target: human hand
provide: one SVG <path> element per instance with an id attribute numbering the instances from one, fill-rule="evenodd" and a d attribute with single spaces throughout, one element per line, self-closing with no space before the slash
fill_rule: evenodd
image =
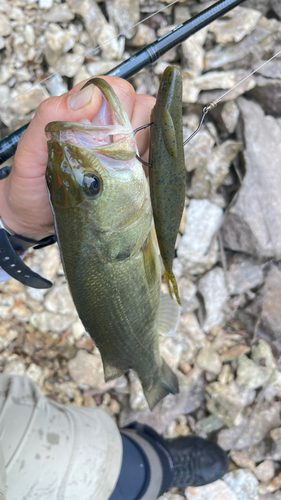
<path id="1" fill-rule="evenodd" d="M 102 103 L 102 96 L 99 90 L 90 85 L 80 92 L 78 91 L 85 85 L 85 81 L 75 86 L 72 90 L 62 96 L 49 98 L 40 105 L 27 130 L 20 139 L 11 173 L 7 178 L 0 181 L 0 214 L 6 226 L 11 230 L 24 237 L 39 240 L 49 235 L 54 226 L 54 222 L 45 181 L 45 172 L 48 158 L 47 141 L 44 130 L 46 125 L 52 121 L 79 121 L 82 117 L 92 120 L 99 110 Z M 150 96 L 136 94 L 132 86 L 125 80 L 114 77 L 104 77 L 113 88 L 120 99 L 130 119 L 134 129 L 144 124 L 149 123 L 151 110 L 156 100 Z M 140 157 L 146 155 L 149 147 L 149 128 L 137 133 L 137 140 Z"/>

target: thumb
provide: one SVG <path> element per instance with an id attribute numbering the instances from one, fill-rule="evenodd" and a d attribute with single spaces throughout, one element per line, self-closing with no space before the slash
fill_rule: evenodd
<path id="1" fill-rule="evenodd" d="M 91 84 L 82 90 L 77 89 L 77 87 L 82 87 L 83 83 L 81 83 L 69 92 L 61 96 L 49 98 L 42 102 L 26 131 L 21 138 L 18 146 L 13 167 L 15 173 L 23 177 L 35 177 L 44 175 L 48 158 L 47 145 L 47 140 L 44 129 L 47 124 L 52 121 L 73 121 L 77 122 L 82 118 L 86 118 L 90 120 L 98 113 L 102 103 L 102 96 L 98 88 Z"/>

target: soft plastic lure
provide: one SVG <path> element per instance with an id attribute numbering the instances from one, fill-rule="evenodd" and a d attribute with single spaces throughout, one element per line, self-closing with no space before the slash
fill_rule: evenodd
<path id="1" fill-rule="evenodd" d="M 181 305 L 176 281 L 172 269 L 176 240 L 179 229 L 185 201 L 185 194 L 186 172 L 185 168 L 182 123 L 182 77 L 179 67 L 168 66 L 163 73 L 159 88 L 156 103 L 151 115 L 151 133 L 149 162 L 152 168 L 149 168 L 150 190 L 154 221 L 160 252 L 165 268 L 165 278 L 171 298 L 173 289 L 178 302 Z"/>

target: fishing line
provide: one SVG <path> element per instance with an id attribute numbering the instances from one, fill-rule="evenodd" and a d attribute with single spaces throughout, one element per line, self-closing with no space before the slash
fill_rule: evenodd
<path id="1" fill-rule="evenodd" d="M 281 54 L 281 50 L 280 50 L 270 58 L 266 61 L 260 65 L 253 71 L 244 78 L 230 89 L 224 93 L 217 99 L 213 101 L 203 108 L 202 115 L 198 128 L 185 140 L 183 144 L 184 146 L 191 141 L 194 137 L 200 130 L 203 124 L 205 118 L 209 111 L 215 108 L 223 98 L 240 85 L 267 64 L 280 54 Z M 139 130 L 141 130 L 152 125 L 154 123 L 150 123 L 138 128 L 134 131 L 135 135 Z M 143 161 L 140 157 L 136 155 L 137 158 L 140 162 L 149 167 L 153 166 L 148 163 Z"/>
<path id="2" fill-rule="evenodd" d="M 228 90 L 224 93 L 217 99 L 216 99 L 203 108 L 202 116 L 198 127 L 191 135 L 191 136 L 186 139 L 184 143 L 184 146 L 199 132 L 201 128 L 205 118 L 209 111 L 215 108 L 223 98 L 231 92 L 258 71 L 267 64 L 280 54 L 281 54 L 281 50 L 280 50 L 270 58 L 259 66 L 253 71 L 244 78 L 230 89 Z"/>
<path id="3" fill-rule="evenodd" d="M 281 50 L 280 50 L 269 59 L 263 63 L 257 68 L 230 89 L 223 94 L 217 99 L 213 101 L 209 104 L 210 108 L 211 109 L 212 109 L 217 106 L 218 103 L 229 93 L 245 81 L 254 74 L 271 61 L 280 54 L 281 54 Z"/>
<path id="4" fill-rule="evenodd" d="M 107 41 L 96 47 L 92 47 L 85 52 L 85 54 L 79 56 L 71 63 L 74 64 L 79 61 L 84 59 L 91 54 L 94 53 L 112 41 L 123 35 L 134 28 L 171 6 L 177 3 L 180 0 L 174 0 L 174 1 L 155 12 L 151 14 L 142 20 L 123 31 L 122 31 L 115 36 L 108 39 Z M 41 81 L 34 84 L 28 89 L 24 91 L 19 93 L 13 97 L 1 104 L 1 108 L 18 97 L 21 96 L 35 88 L 44 83 L 54 76 L 59 75 L 62 70 L 61 69 L 49 75 Z"/>

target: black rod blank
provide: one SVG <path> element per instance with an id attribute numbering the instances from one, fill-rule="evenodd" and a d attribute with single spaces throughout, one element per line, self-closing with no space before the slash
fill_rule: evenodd
<path id="1" fill-rule="evenodd" d="M 127 60 L 123 62 L 111 71 L 106 74 L 109 76 L 115 76 L 127 79 L 135 74 L 149 64 L 155 61 L 169 50 L 184 41 L 219 17 L 231 10 L 246 0 L 220 0 L 213 5 L 179 26 L 149 45 Z"/>
<path id="2" fill-rule="evenodd" d="M 169 50 L 182 42 L 195 33 L 199 31 L 216 19 L 234 8 L 245 0 L 220 0 L 191 19 L 180 25 L 173 30 L 147 46 L 136 54 L 113 69 L 106 75 L 120 77 L 126 79 L 132 76 L 149 64 L 155 61 Z M 5 138 L 0 143 L 0 166 L 15 154 L 19 140 L 27 128 L 29 124 L 28 123 Z M 86 86 L 92 81 L 88 81 Z"/>

